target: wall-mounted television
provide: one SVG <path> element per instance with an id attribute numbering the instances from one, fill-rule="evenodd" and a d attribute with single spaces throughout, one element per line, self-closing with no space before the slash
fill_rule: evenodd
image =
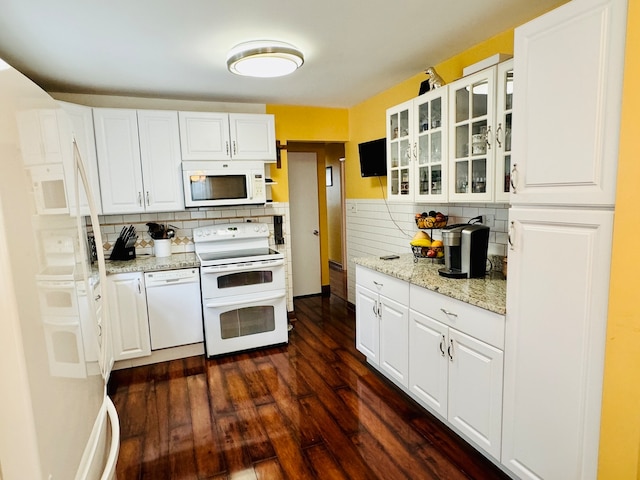
<path id="1" fill-rule="evenodd" d="M 361 177 L 387 176 L 386 146 L 386 138 L 379 139 L 358 144 L 359 152 Z"/>

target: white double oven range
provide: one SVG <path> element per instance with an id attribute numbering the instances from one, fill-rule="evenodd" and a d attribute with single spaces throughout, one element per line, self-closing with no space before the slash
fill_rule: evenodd
<path id="1" fill-rule="evenodd" d="M 194 228 L 195 251 L 201 265 L 201 286 L 206 355 L 210 357 L 245 350 L 286 343 L 288 339 L 284 255 L 269 247 L 269 229 L 267 224 L 247 222 Z"/>

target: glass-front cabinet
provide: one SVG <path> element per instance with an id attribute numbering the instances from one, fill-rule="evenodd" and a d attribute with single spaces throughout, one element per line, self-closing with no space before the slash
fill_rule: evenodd
<path id="1" fill-rule="evenodd" d="M 450 136 L 449 181 L 449 201 L 479 201 L 492 202 L 494 197 L 494 170 L 496 137 L 495 114 L 495 92 L 496 68 L 492 67 L 468 76 L 449 84 L 450 99 L 449 114 L 452 131 Z"/>
<path id="2" fill-rule="evenodd" d="M 511 182 L 510 174 L 512 167 L 511 144 L 513 97 L 513 60 L 509 60 L 498 65 L 497 70 L 497 108 L 496 117 L 497 121 L 496 136 L 495 201 L 509 203 L 510 182 Z"/>
<path id="3" fill-rule="evenodd" d="M 387 110 L 388 200 L 424 202 L 442 202 L 447 200 L 447 123 L 448 89 L 444 87 L 426 93 L 414 99 Z"/>
<path id="4" fill-rule="evenodd" d="M 387 131 L 386 135 L 387 141 L 387 179 L 388 199 L 405 200 L 409 201 L 413 199 L 413 188 L 412 153 L 413 135 L 410 127 L 413 123 L 413 99 L 387 110 Z"/>

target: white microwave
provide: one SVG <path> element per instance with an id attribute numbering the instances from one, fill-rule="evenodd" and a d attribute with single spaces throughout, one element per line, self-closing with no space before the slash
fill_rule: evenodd
<path id="1" fill-rule="evenodd" d="M 263 162 L 231 161 L 227 162 L 215 161 L 182 162 L 185 203 L 185 207 L 198 207 L 244 205 L 261 205 L 266 203 L 265 171 Z"/>

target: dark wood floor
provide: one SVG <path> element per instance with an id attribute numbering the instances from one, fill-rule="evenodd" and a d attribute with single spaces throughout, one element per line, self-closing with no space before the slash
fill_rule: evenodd
<path id="1" fill-rule="evenodd" d="M 288 345 L 214 359 L 196 357 L 114 372 L 108 388 L 119 413 L 121 426 L 121 448 L 117 466 L 117 479 L 368 479 L 502 479 L 506 477 L 490 463 L 368 366 L 354 347 L 354 315 L 344 300 L 334 295 L 300 298 L 295 301 L 296 321 Z"/>

